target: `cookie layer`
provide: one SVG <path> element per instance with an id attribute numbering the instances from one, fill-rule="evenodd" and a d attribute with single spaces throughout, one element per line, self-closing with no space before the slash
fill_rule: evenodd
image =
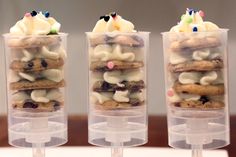
<path id="1" fill-rule="evenodd" d="M 225 107 L 225 104 L 223 102 L 217 101 L 215 101 L 211 100 L 213 101 L 204 102 L 200 101 L 196 101 L 192 100 L 193 101 L 182 101 L 178 103 L 173 104 L 175 107 L 188 108 L 206 109 L 220 109 Z"/>
<path id="2" fill-rule="evenodd" d="M 23 110 L 33 112 L 51 112 L 59 110 L 63 107 L 63 103 L 61 102 L 55 101 L 51 101 L 47 103 L 38 102 L 34 102 L 30 100 L 27 101 L 22 103 L 13 103 L 12 106 L 15 110 L 16 109 Z"/>
<path id="3" fill-rule="evenodd" d="M 16 48 L 25 48 L 36 47 L 40 47 L 46 45 L 50 45 L 55 44 L 61 41 L 60 37 L 51 35 L 47 35 L 49 36 L 39 37 L 41 36 L 31 37 L 33 36 L 25 37 L 19 37 L 13 38 L 15 37 L 10 38 L 7 40 L 7 44 L 9 47 Z"/>
<path id="4" fill-rule="evenodd" d="M 100 44 L 118 44 L 124 46 L 136 47 L 140 47 L 144 46 L 144 42 L 142 38 L 138 36 L 134 35 L 116 35 L 112 36 L 104 35 L 97 35 L 96 37 L 92 37 L 89 39 L 90 43 L 91 46 L 94 47 Z"/>
<path id="5" fill-rule="evenodd" d="M 50 80 L 43 79 L 41 80 L 37 80 L 33 82 L 28 81 L 24 80 L 17 82 L 10 83 L 10 89 L 13 90 L 21 90 L 38 89 L 46 89 L 57 88 L 64 87 L 65 85 L 65 80 L 63 80 L 59 82 L 55 82 Z"/>
<path id="6" fill-rule="evenodd" d="M 115 92 L 117 90 L 129 90 L 131 92 L 135 92 L 139 91 L 145 87 L 144 82 L 143 80 L 139 81 L 133 81 L 127 82 L 125 81 L 121 83 L 125 86 L 123 87 L 119 86 L 116 84 L 110 84 L 104 81 L 98 81 L 94 83 L 93 87 L 93 91 L 100 92 Z"/>
<path id="7" fill-rule="evenodd" d="M 10 64 L 10 68 L 14 71 L 19 72 L 33 72 L 40 71 L 48 69 L 56 69 L 64 65 L 64 62 L 62 58 L 60 58 L 56 60 L 40 58 L 37 58 L 30 61 L 26 62 L 15 60 Z"/>
<path id="8" fill-rule="evenodd" d="M 140 106 L 144 104 L 144 102 L 141 102 L 137 99 L 130 99 L 130 102 L 119 102 L 112 100 L 105 101 L 103 104 L 98 104 L 97 103 L 96 108 L 101 109 L 108 110 L 127 109 L 132 108 L 130 107 Z"/>
<path id="9" fill-rule="evenodd" d="M 173 64 L 169 64 L 168 68 L 170 72 L 175 72 L 173 73 L 180 72 L 185 72 L 194 71 L 198 71 L 202 72 L 209 71 L 217 70 L 223 68 L 223 60 L 219 59 L 215 59 L 213 60 L 209 60 L 195 61 L 191 61 L 174 65 Z"/>
<path id="10" fill-rule="evenodd" d="M 170 46 L 171 51 L 179 52 L 184 51 L 192 51 L 200 49 L 209 48 L 217 47 L 221 45 L 221 43 L 219 39 L 215 37 L 205 37 L 201 38 L 195 37 L 191 37 L 193 38 L 184 39 L 186 40 L 176 41 L 172 42 Z"/>
<path id="11" fill-rule="evenodd" d="M 108 68 L 107 63 L 107 62 L 103 61 L 98 61 L 92 62 L 90 66 L 90 70 L 94 71 L 98 71 L 102 72 L 116 70 L 120 70 L 135 69 L 140 68 L 144 66 L 144 63 L 140 61 L 131 62 L 127 62 L 115 60 L 111 61 L 108 62 L 112 62 L 113 62 L 113 68 Z"/>
<path id="12" fill-rule="evenodd" d="M 192 94 L 201 95 L 206 95 L 210 96 L 215 95 L 223 95 L 224 93 L 224 86 L 223 84 L 215 85 L 206 85 L 190 84 L 181 84 L 178 82 L 176 82 L 173 87 L 175 91 L 175 92 L 180 93 Z"/>

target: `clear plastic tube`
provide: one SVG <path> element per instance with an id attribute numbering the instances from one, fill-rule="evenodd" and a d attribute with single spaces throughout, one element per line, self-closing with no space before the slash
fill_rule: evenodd
<path id="1" fill-rule="evenodd" d="M 113 156 L 122 156 L 122 147 L 142 145 L 147 142 L 147 97 L 146 92 L 148 87 L 147 82 L 147 55 L 149 47 L 149 33 L 145 32 L 129 33 L 95 33 L 87 32 L 88 50 L 89 80 L 89 143 L 99 146 L 107 146 L 112 147 L 112 152 Z"/>
<path id="2" fill-rule="evenodd" d="M 58 146 L 67 142 L 67 125 L 66 100 L 66 78 L 65 74 L 67 51 L 66 53 L 67 45 L 67 34 L 62 33 L 57 35 L 37 36 L 18 36 L 7 34 L 4 35 L 5 43 L 5 56 L 7 83 L 8 113 L 8 123 L 9 143 L 14 146 L 19 147 L 33 147 L 33 156 L 37 157 L 41 157 L 45 156 L 44 147 Z"/>
<path id="3" fill-rule="evenodd" d="M 166 101 L 168 113 L 168 123 L 169 145 L 175 148 L 192 149 L 193 151 L 193 156 L 200 156 L 202 149 L 214 149 L 229 145 L 229 123 L 228 100 L 228 76 L 227 47 L 227 34 L 228 30 L 224 29 L 220 29 L 219 31 L 209 32 L 176 33 L 168 32 L 163 33 L 163 47 L 164 51 L 165 73 L 166 95 Z"/>

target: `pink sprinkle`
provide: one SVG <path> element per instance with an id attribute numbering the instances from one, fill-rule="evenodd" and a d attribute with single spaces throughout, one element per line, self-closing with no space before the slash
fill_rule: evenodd
<path id="1" fill-rule="evenodd" d="M 25 16 L 26 17 L 31 17 L 31 14 L 30 13 L 26 13 Z"/>
<path id="2" fill-rule="evenodd" d="M 113 69 L 114 65 L 115 64 L 111 61 L 110 60 L 107 64 L 107 66 L 109 69 Z"/>
<path id="3" fill-rule="evenodd" d="M 168 96 L 170 97 L 174 96 L 174 94 L 173 90 L 169 90 L 167 93 Z"/>
<path id="4" fill-rule="evenodd" d="M 200 9 L 199 14 L 202 18 L 203 17 L 205 16 L 205 13 L 201 10 Z"/>

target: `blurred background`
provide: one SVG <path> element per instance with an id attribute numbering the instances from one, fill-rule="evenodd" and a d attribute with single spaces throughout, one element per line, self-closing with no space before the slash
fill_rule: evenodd
<path id="1" fill-rule="evenodd" d="M 236 99 L 233 94 L 236 93 L 236 74 L 234 70 L 236 67 L 236 61 L 235 63 L 236 54 L 234 51 L 236 48 L 236 8 L 236 0 L 191 0 L 29 0 L 0 0 L 0 34 L 9 32 L 9 28 L 15 24 L 25 13 L 33 10 L 40 11 L 44 11 L 48 10 L 54 18 L 62 24 L 61 31 L 69 33 L 68 48 L 69 79 L 68 83 L 69 95 L 69 100 L 67 106 L 69 114 L 86 114 L 87 105 L 86 100 L 87 95 L 86 82 L 87 78 L 86 74 L 86 37 L 84 32 L 91 31 L 101 15 L 115 11 L 123 17 L 135 24 L 136 30 L 148 31 L 151 32 L 149 61 L 150 65 L 149 76 L 149 113 L 152 115 L 161 115 L 165 114 L 164 75 L 163 68 L 162 41 L 160 33 L 168 30 L 179 21 L 181 16 L 185 11 L 187 7 L 205 11 L 205 20 L 215 22 L 219 27 L 230 29 L 229 34 L 229 60 L 230 82 L 230 112 L 236 115 L 236 107 L 233 103 Z M 4 114 L 7 110 L 5 96 L 4 60 L 3 51 L 3 41 L 0 37 L 0 114 Z"/>

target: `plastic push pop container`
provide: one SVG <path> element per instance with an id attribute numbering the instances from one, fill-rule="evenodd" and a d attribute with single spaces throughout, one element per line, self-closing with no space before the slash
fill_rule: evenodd
<path id="1" fill-rule="evenodd" d="M 177 33 L 167 32 L 163 33 L 163 43 L 165 67 L 166 101 L 168 112 L 168 123 L 169 145 L 175 148 L 193 149 L 193 156 L 201 156 L 201 149 L 214 149 L 229 145 L 229 123 L 228 100 L 228 74 L 227 51 L 227 34 L 228 30 L 224 29 L 220 29 L 219 31 L 205 32 Z"/>
<path id="2" fill-rule="evenodd" d="M 147 97 L 146 93 L 147 89 L 147 55 L 149 47 L 149 33 L 145 32 L 129 33 L 95 33 L 87 32 L 89 69 L 89 143 L 99 146 L 111 147 L 118 149 L 113 149 L 114 153 L 118 154 L 120 148 L 125 147 L 136 146 L 144 144 L 147 142 Z"/>
<path id="3" fill-rule="evenodd" d="M 35 35 L 27 36 L 19 36 L 7 34 L 4 35 L 5 43 L 5 48 L 7 84 L 8 106 L 8 120 L 9 142 L 12 145 L 18 147 L 33 147 L 33 156 L 38 157 L 44 156 L 44 147 L 58 146 L 67 142 L 67 116 L 65 108 L 66 103 L 65 90 L 65 72 L 66 52 L 67 34 L 61 33 L 57 35 L 46 35 L 39 36 Z"/>

